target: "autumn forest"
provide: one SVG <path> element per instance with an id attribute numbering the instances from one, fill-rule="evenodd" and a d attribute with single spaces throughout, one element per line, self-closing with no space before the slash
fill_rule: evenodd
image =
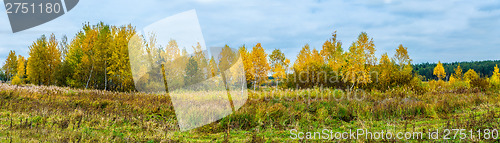
<path id="1" fill-rule="evenodd" d="M 423 131 L 421 138 L 397 138 L 378 140 L 361 138 L 362 142 L 381 141 L 436 141 L 429 136 L 429 131 L 458 128 L 476 131 L 488 130 L 491 136 L 469 136 L 464 139 L 455 138 L 451 141 L 499 141 L 492 132 L 500 126 L 500 81 L 499 60 L 444 63 L 414 63 L 408 50 L 404 43 L 394 46 L 394 55 L 384 54 L 377 56 L 374 38 L 362 31 L 354 42 L 346 43 L 337 38 L 337 31 L 324 31 L 331 33 L 319 50 L 305 44 L 297 55 L 286 55 L 281 48 L 266 54 L 264 44 L 237 47 L 221 46 L 222 59 L 204 53 L 200 43 L 191 47 L 179 47 L 174 38 L 165 45 L 159 45 L 154 33 L 140 36 L 133 25 L 116 26 L 100 23 L 93 25 L 86 23 L 75 35 L 58 39 L 54 34 L 41 36 L 29 45 L 29 56 L 25 57 L 15 51 L 10 52 L 0 72 L 0 134 L 0 141 L 21 142 L 37 141 L 46 142 L 250 142 L 304 142 L 304 138 L 294 138 L 293 131 L 319 131 L 323 128 L 336 131 L 348 131 L 352 129 L 364 129 L 397 132 Z M 169 71 L 175 75 L 162 74 L 163 78 L 176 78 L 175 82 L 165 83 L 173 87 L 183 87 L 223 73 L 222 69 L 228 69 L 231 62 L 241 61 L 248 93 L 248 101 L 238 110 L 224 118 L 190 131 L 182 132 L 179 128 L 178 116 L 173 109 L 172 95 L 140 92 L 137 85 L 146 84 L 159 79 L 145 76 L 136 81 L 130 63 L 137 59 L 129 56 L 136 53 L 149 53 L 149 64 L 158 63 L 162 71 Z M 183 94 L 197 95 L 212 94 L 199 88 L 195 90 L 183 91 Z M 328 136 L 328 141 L 352 141 Z M 141 48 L 134 51 L 130 49 L 133 44 Z M 289 56 L 296 56 L 296 61 L 290 61 Z M 188 55 L 188 49 L 196 52 Z M 321 137 L 311 139 L 324 141 Z M 139 37 L 139 42 L 130 42 Z M 363 92 L 360 100 L 358 92 Z M 449 141 L 440 137 L 439 141 Z M 176 66 L 162 66 L 172 64 Z"/>
<path id="2" fill-rule="evenodd" d="M 498 74 L 497 60 L 490 62 L 487 67 L 477 68 L 479 64 L 449 64 L 445 70 L 442 63 L 432 65 L 428 64 L 413 64 L 407 49 L 402 45 L 397 46 L 395 55 L 391 56 L 384 53 L 380 58 L 375 56 L 375 45 L 367 33 L 362 32 L 356 41 L 347 47 L 340 42 L 335 32 L 323 45 L 321 49 L 311 49 L 309 45 L 305 45 L 297 56 L 297 60 L 291 63 L 280 49 L 276 49 L 270 53 L 265 53 L 260 43 L 252 47 L 241 46 L 235 54 L 241 55 L 246 73 L 247 85 L 251 87 L 259 87 L 263 85 L 277 85 L 284 88 L 310 88 L 318 86 L 347 89 L 357 88 L 385 90 L 397 86 L 407 86 L 413 90 L 420 90 L 423 81 L 445 80 L 452 83 L 465 81 L 464 85 L 488 89 L 482 85 L 471 84 L 471 80 L 480 80 L 479 75 L 493 87 L 499 87 Z M 78 32 L 71 40 L 64 36 L 60 41 L 53 34 L 47 37 L 43 35 L 29 46 L 29 57 L 18 56 L 15 51 L 11 51 L 2 68 L 1 81 L 9 81 L 13 84 L 18 85 L 24 84 L 65 86 L 77 88 L 94 89 L 118 91 L 135 91 L 129 63 L 128 41 L 137 33 L 132 25 L 118 27 L 100 23 L 96 25 L 85 24 L 80 32 Z M 144 46 L 151 48 L 160 48 L 164 60 L 171 60 L 187 54 L 186 49 L 192 47 L 179 47 L 174 39 L 164 48 L 157 46 L 156 41 L 143 42 Z M 216 72 L 216 63 L 213 58 L 203 56 L 196 59 L 200 72 Z M 192 49 L 200 51 L 200 45 L 193 45 Z M 202 68 L 209 66 L 210 70 L 201 71 Z M 469 65 L 463 70 L 464 65 Z M 186 71 L 182 71 L 186 77 Z"/>

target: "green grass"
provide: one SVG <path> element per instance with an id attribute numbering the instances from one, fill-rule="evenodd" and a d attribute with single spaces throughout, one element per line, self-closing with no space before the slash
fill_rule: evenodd
<path id="1" fill-rule="evenodd" d="M 358 100 L 345 92 L 332 89 L 292 90 L 262 91 L 250 91 L 249 99 L 245 105 L 237 111 L 229 116 L 218 121 L 190 131 L 180 132 L 173 108 L 168 96 L 138 93 L 121 93 L 91 90 L 86 90 L 52 87 L 40 87 L 36 86 L 20 87 L 0 84 L 0 142 L 39 142 L 190 142 L 286 142 L 300 142 L 304 140 L 292 140 L 290 130 L 294 129 L 303 132 L 320 132 L 324 129 L 340 132 L 359 129 L 367 129 L 374 132 L 385 131 L 397 132 L 438 130 L 451 129 L 481 130 L 488 129 L 500 129 L 500 102 L 498 92 L 430 92 L 422 94 L 415 94 L 404 91 L 370 92 L 362 100 Z M 409 140 L 409 142 L 428 141 L 500 141 L 498 140 L 475 140 L 469 138 L 465 140 L 433 140 L 426 138 L 429 133 L 423 133 L 423 140 Z M 333 93 L 337 96 L 346 96 L 350 98 L 321 98 Z M 288 97 L 293 100 L 270 98 L 272 97 Z M 360 139 L 355 141 L 365 142 L 373 140 Z M 380 141 L 398 141 L 396 140 L 376 140 Z M 326 141 L 317 139 L 315 141 Z"/>

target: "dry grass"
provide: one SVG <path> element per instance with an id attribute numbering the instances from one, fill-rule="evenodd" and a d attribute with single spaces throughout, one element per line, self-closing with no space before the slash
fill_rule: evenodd
<path id="1" fill-rule="evenodd" d="M 403 89 L 396 89 L 385 92 L 372 91 L 364 94 L 354 94 L 343 91 L 331 89 L 283 90 L 249 91 L 249 99 L 236 113 L 215 122 L 187 132 L 179 132 L 179 124 L 170 97 L 158 94 L 127 93 L 40 86 L 14 86 L 0 83 L 0 131 L 0 140 L 17 142 L 36 141 L 61 142 L 75 142 L 79 141 L 90 142 L 98 141 L 103 142 L 143 142 L 150 141 L 157 142 L 180 141 L 223 141 L 227 138 L 231 141 L 245 141 L 258 140 L 287 141 L 289 136 L 286 131 L 291 129 L 306 130 L 312 130 L 320 128 L 332 128 L 336 130 L 345 130 L 351 128 L 368 128 L 373 129 L 394 127 L 395 130 L 407 130 L 409 121 L 414 122 L 413 128 L 422 129 L 441 129 L 446 127 L 460 127 L 477 129 L 492 128 L 497 128 L 499 124 L 494 124 L 498 119 L 500 101 L 498 93 L 486 92 L 466 92 L 462 93 L 446 92 L 429 92 L 422 94 L 416 94 L 411 91 Z M 177 98 L 187 97 L 186 95 L 202 95 L 211 94 L 225 99 L 224 92 L 205 93 L 201 92 L 180 92 L 171 96 Z M 201 97 L 188 100 L 180 100 L 182 104 L 187 105 L 191 102 L 208 103 L 215 103 L 214 97 Z M 377 125 L 391 121 L 394 125 Z M 226 134 L 229 126 L 232 134 Z M 214 108 L 207 105 L 206 109 Z"/>

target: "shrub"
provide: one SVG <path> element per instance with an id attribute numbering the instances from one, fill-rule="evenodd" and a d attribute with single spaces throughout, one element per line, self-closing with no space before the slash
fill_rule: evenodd
<path id="1" fill-rule="evenodd" d="M 492 89 L 495 90 L 500 90 L 500 80 L 497 78 L 499 77 L 493 76 L 489 79 L 489 82 L 491 86 Z"/>
<path id="2" fill-rule="evenodd" d="M 22 79 L 17 76 L 14 76 L 12 80 L 12 84 L 15 85 L 21 85 L 22 83 Z"/>
<path id="3" fill-rule="evenodd" d="M 406 87 L 395 87 L 390 90 L 386 91 L 386 95 L 387 93 L 389 97 L 393 97 L 404 98 L 413 93 L 412 92 L 412 91 Z"/>
<path id="4" fill-rule="evenodd" d="M 447 85 L 446 82 L 445 82 L 442 80 L 434 81 L 436 80 L 432 80 L 428 82 L 429 86 L 429 87 L 431 91 L 438 92 L 445 91 L 443 90 L 447 89 Z"/>
<path id="5" fill-rule="evenodd" d="M 425 112 L 426 110 L 425 114 L 427 117 L 434 118 L 438 118 L 438 115 L 436 111 L 435 110 L 434 104 L 426 104 L 425 107 Z"/>
<path id="6" fill-rule="evenodd" d="M 436 102 L 436 107 L 435 105 L 436 111 L 437 111 L 441 113 L 450 113 L 455 110 L 452 110 L 452 106 L 449 100 L 443 99 L 444 100 L 440 100 Z"/>
<path id="7" fill-rule="evenodd" d="M 464 93 L 468 91 L 470 87 L 469 83 L 468 83 L 464 81 L 457 81 L 453 82 L 450 82 L 450 86 L 451 90 L 452 90 L 457 93 Z"/>
<path id="8" fill-rule="evenodd" d="M 377 119 L 382 119 L 387 118 L 393 116 L 397 114 L 397 109 L 399 105 L 399 102 L 393 98 L 388 98 L 386 99 L 375 103 L 375 104 L 373 108 L 373 116 Z"/>
<path id="9" fill-rule="evenodd" d="M 417 94 L 421 95 L 422 94 L 426 93 L 428 90 L 428 85 L 423 83 L 421 79 L 418 77 L 412 77 L 414 78 L 410 81 L 409 86 L 414 93 Z"/>
<path id="10" fill-rule="evenodd" d="M 328 115 L 328 110 L 324 107 L 321 108 L 316 111 L 316 120 L 322 122 L 324 122 L 325 119 L 328 118 L 329 114 Z"/>
<path id="11" fill-rule="evenodd" d="M 499 65 L 495 66 L 493 74 L 490 78 L 489 81 L 491 85 L 491 87 L 495 90 L 496 90 L 500 89 L 500 71 L 498 67 L 498 66 Z"/>
<path id="12" fill-rule="evenodd" d="M 399 109 L 402 114 L 403 117 L 409 117 L 423 115 L 426 113 L 426 106 L 424 102 L 419 100 L 420 99 L 412 98 L 406 98 L 401 101 Z"/>
<path id="13" fill-rule="evenodd" d="M 355 117 L 352 111 L 354 109 L 349 109 L 343 105 L 341 104 L 339 104 L 337 114 L 337 118 L 346 122 L 349 122 L 355 119 Z"/>
<path id="14" fill-rule="evenodd" d="M 489 88 L 490 86 L 490 82 L 489 84 L 488 80 L 481 78 L 474 78 L 476 79 L 472 79 L 470 83 L 471 87 L 476 88 L 482 91 L 483 91 Z"/>

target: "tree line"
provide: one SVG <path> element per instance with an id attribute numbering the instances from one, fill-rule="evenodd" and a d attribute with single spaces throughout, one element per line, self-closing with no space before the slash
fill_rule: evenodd
<path id="1" fill-rule="evenodd" d="M 500 64 L 500 60 L 490 60 L 486 61 L 478 61 L 460 62 L 446 63 L 442 63 L 445 70 L 448 71 L 454 71 L 454 67 L 455 69 L 459 64 L 464 71 L 469 71 L 467 70 L 472 69 L 475 71 L 482 77 L 490 77 L 494 74 L 490 71 L 493 71 L 495 66 L 499 64 Z M 414 72 L 424 77 L 424 80 L 429 80 L 436 79 L 438 78 L 433 75 L 433 70 L 437 65 L 437 63 L 423 63 L 419 64 L 414 64 Z M 451 76 L 451 72 L 445 76 L 449 78 Z"/>
<path id="2" fill-rule="evenodd" d="M 131 91 L 133 88 L 133 83 L 130 72 L 130 67 L 128 63 L 128 41 L 136 32 L 135 28 L 130 25 L 118 27 L 106 25 L 102 23 L 91 25 L 87 23 L 83 27 L 69 42 L 65 35 L 61 40 L 57 40 L 53 33 L 47 38 L 44 34 L 29 46 L 29 57 L 25 58 L 21 56 L 16 56 L 15 51 L 11 51 L 3 67 L 5 79 L 9 80 L 12 79 L 12 84 L 23 84 L 28 83 L 38 85 L 46 85 L 69 86 L 77 88 L 86 88 L 121 91 Z"/>
<path id="3" fill-rule="evenodd" d="M 150 64 L 159 63 L 162 72 L 156 73 L 176 80 L 168 86 L 181 86 L 194 83 L 201 79 L 206 79 L 219 73 L 240 58 L 245 72 L 245 76 L 248 87 L 258 88 L 263 85 L 269 85 L 287 88 L 298 88 L 327 87 L 351 90 L 359 88 L 384 90 L 400 86 L 414 87 L 424 80 L 434 79 L 443 80 L 463 80 L 464 76 L 458 72 L 447 75 L 445 71 L 457 70 L 457 64 L 468 71 L 471 69 L 479 72 L 478 77 L 491 77 L 488 81 L 493 81 L 498 78 L 492 66 L 500 61 L 468 62 L 445 64 L 428 64 L 413 64 L 408 52 L 408 48 L 401 45 L 395 46 L 395 54 L 390 57 L 386 52 L 380 57 L 375 56 L 376 47 L 372 38 L 366 32 L 361 32 L 356 40 L 346 47 L 338 38 L 335 31 L 330 38 L 326 40 L 320 49 L 311 48 L 308 44 L 303 46 L 292 65 L 280 49 L 275 49 L 269 54 L 265 53 L 264 49 L 260 43 L 248 48 L 244 45 L 235 50 L 226 45 L 222 50 L 223 56 L 217 59 L 213 57 L 205 57 L 199 44 L 193 46 L 194 54 L 187 54 L 186 47 L 180 48 L 174 40 L 170 40 L 167 45 L 158 45 L 154 34 L 139 36 L 140 42 L 130 42 L 138 33 L 132 25 L 120 26 L 112 26 L 101 23 L 94 25 L 84 24 L 82 29 L 70 40 L 64 36 L 61 40 L 57 40 L 53 33 L 48 38 L 44 34 L 29 46 L 29 57 L 17 56 L 14 50 L 10 52 L 0 73 L 0 78 L 5 81 L 10 80 L 12 84 L 23 84 L 50 85 L 118 91 L 136 91 L 136 84 L 146 84 L 155 79 L 153 74 L 148 74 L 153 77 L 143 77 L 138 81 L 134 81 L 132 70 L 137 70 L 130 66 L 130 61 L 134 62 L 138 58 L 128 56 L 131 54 L 144 52 L 149 53 L 147 57 L 142 57 L 150 60 Z M 129 44 L 139 45 L 139 51 L 130 53 Z M 471 72 L 465 75 L 472 76 Z M 153 66 L 147 64 L 141 66 Z M 176 73 L 168 75 L 164 73 Z"/>

